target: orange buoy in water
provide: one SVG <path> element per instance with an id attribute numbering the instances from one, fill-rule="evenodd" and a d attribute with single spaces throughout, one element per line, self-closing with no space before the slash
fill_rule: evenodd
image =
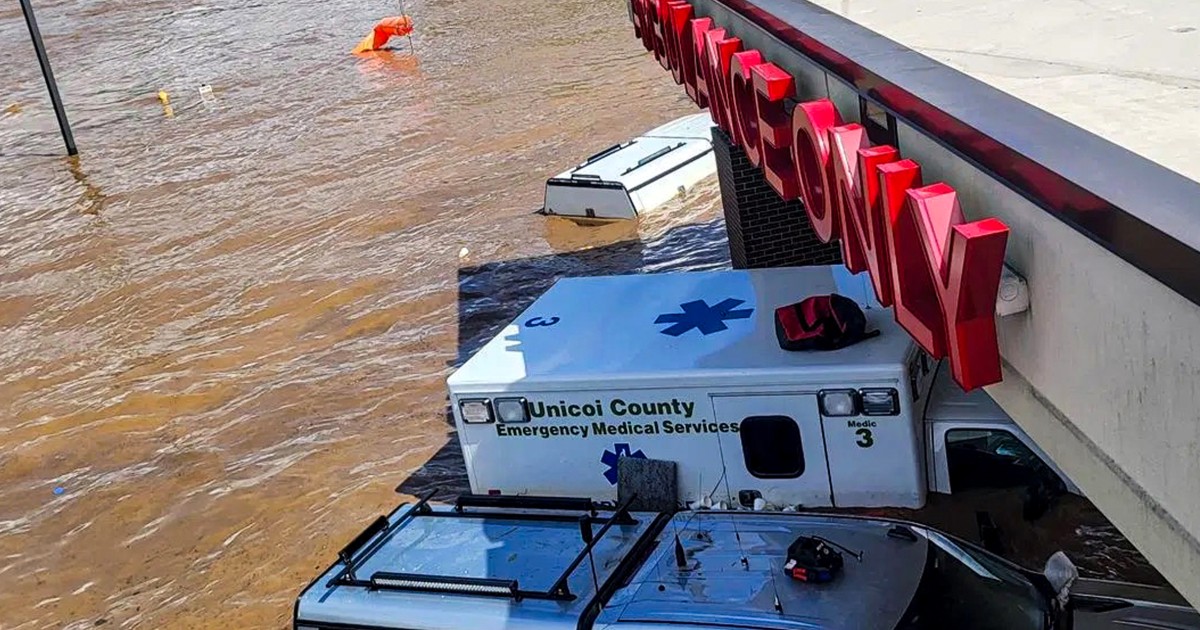
<path id="1" fill-rule="evenodd" d="M 355 54 L 373 51 L 381 49 L 392 37 L 409 35 L 413 30 L 412 19 L 406 16 L 383 18 L 376 24 L 371 34 L 365 37 L 352 52 Z"/>

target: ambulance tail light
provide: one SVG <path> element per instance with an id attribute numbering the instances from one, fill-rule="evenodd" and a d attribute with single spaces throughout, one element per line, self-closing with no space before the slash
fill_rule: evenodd
<path id="1" fill-rule="evenodd" d="M 460 412 L 464 423 L 473 424 L 482 424 L 494 422 L 492 406 L 488 399 L 468 399 L 460 401 Z"/>
<path id="2" fill-rule="evenodd" d="M 823 390 L 817 393 L 821 414 L 828 417 L 835 417 L 854 416 L 858 414 L 858 393 L 854 390 Z"/>
<path id="3" fill-rule="evenodd" d="M 862 414 L 869 416 L 889 416 L 898 415 L 900 411 L 899 399 L 897 390 L 893 388 L 877 388 L 873 389 L 859 389 L 859 397 L 861 402 Z"/>
<path id="4" fill-rule="evenodd" d="M 495 409 L 499 422 L 504 423 L 522 423 L 529 422 L 530 418 L 526 399 L 522 398 L 496 398 L 494 402 Z"/>

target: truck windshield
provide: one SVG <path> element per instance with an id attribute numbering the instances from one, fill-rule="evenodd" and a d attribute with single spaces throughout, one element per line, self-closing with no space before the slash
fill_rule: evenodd
<path id="1" fill-rule="evenodd" d="M 974 630 L 1049 630 L 1051 615 L 1047 600 L 1025 575 L 984 551 L 960 544 L 935 532 L 925 531 L 930 544 L 924 572 L 914 597 L 896 630 L 931 630 L 945 628 L 970 628 Z"/>

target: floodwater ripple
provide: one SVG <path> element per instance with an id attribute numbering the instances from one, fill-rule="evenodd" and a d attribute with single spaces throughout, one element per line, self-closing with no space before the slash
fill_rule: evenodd
<path id="1" fill-rule="evenodd" d="M 397 7 L 337 1 L 51 0 L 38 3 L 38 16 L 81 150 L 79 159 L 61 158 L 57 129 L 18 10 L 0 15 L 0 307 L 0 628 L 167 628 L 288 627 L 291 599 L 338 547 L 373 515 L 392 506 L 397 483 L 407 492 L 463 489 L 463 467 L 447 417 L 444 378 L 472 350 L 559 276 L 726 266 L 715 182 L 707 182 L 664 214 L 632 227 L 589 228 L 534 216 L 546 178 L 591 153 L 694 109 L 634 44 L 621 0 L 501 4 L 473 0 L 408 0 L 418 31 L 393 51 L 358 60 L 347 52 L 374 22 Z M 166 117 L 155 93 L 168 91 L 175 116 Z M 198 91 L 211 85 L 211 103 Z"/>

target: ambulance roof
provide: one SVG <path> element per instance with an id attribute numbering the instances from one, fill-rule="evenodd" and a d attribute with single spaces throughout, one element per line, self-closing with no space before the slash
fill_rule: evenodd
<path id="1" fill-rule="evenodd" d="M 597 384 L 616 381 L 650 387 L 682 379 L 699 386 L 705 378 L 727 384 L 762 384 L 896 378 L 913 345 L 909 336 L 895 322 L 889 309 L 866 308 L 869 329 L 881 330 L 881 335 L 837 351 L 790 352 L 779 348 L 774 328 L 774 309 L 813 295 L 838 293 L 867 304 L 870 290 L 866 274 L 851 276 L 840 266 L 805 267 L 568 278 L 560 280 L 462 366 L 447 382 L 457 391 L 494 391 L 532 385 L 571 387 L 582 381 Z"/>

